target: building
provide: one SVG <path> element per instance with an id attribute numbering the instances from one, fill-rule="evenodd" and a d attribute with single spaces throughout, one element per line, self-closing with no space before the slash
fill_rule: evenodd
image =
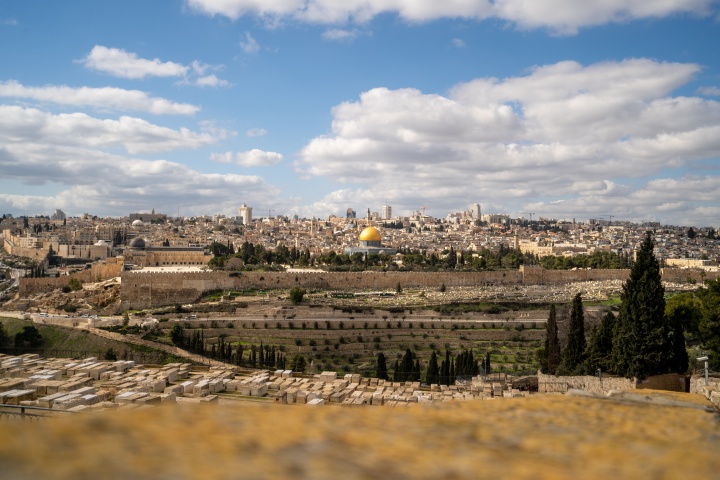
<path id="1" fill-rule="evenodd" d="M 481 220 L 482 216 L 481 213 L 481 209 L 480 205 L 476 203 L 476 204 L 473 205 L 471 212 L 472 218 L 475 220 Z"/>
<path id="2" fill-rule="evenodd" d="M 367 226 L 360 234 L 358 238 L 359 243 L 359 247 L 349 247 L 345 249 L 344 254 L 351 255 L 356 253 L 369 254 L 381 254 L 394 255 L 397 251 L 392 248 L 387 248 L 382 245 L 382 238 L 378 229 L 372 226 Z"/>
<path id="3" fill-rule="evenodd" d="M 382 212 L 381 216 L 382 220 L 391 220 L 392 218 L 392 207 L 388 205 L 383 205 L 382 208 L 381 212 Z"/>
<path id="4" fill-rule="evenodd" d="M 152 247 L 146 246 L 145 240 L 140 237 L 136 237 L 130 243 L 123 253 L 125 264 L 141 267 L 184 266 L 203 266 L 208 264 L 212 256 L 200 247 Z"/>
<path id="5" fill-rule="evenodd" d="M 243 225 L 250 225 L 252 222 L 252 208 L 243 203 L 243 205 L 238 208 L 239 216 L 241 219 Z"/>
<path id="6" fill-rule="evenodd" d="M 65 213 L 61 210 L 60 209 L 56 209 L 54 214 L 51 216 L 51 220 L 56 221 L 65 221 L 67 217 Z"/>

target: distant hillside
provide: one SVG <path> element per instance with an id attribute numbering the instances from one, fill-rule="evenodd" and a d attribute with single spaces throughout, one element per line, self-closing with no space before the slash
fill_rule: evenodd
<path id="1" fill-rule="evenodd" d="M 22 331 L 25 326 L 35 326 L 44 339 L 41 348 L 47 354 L 72 358 L 84 358 L 94 356 L 102 358 L 111 348 L 118 358 L 126 358 L 145 363 L 162 362 L 165 356 L 163 352 L 145 347 L 121 342 L 97 336 L 82 330 L 59 326 L 35 324 L 31 321 L 5 317 L 0 317 L 0 321 L 3 325 L 10 339 L 10 347 L 14 346 L 12 340 L 17 332 Z"/>

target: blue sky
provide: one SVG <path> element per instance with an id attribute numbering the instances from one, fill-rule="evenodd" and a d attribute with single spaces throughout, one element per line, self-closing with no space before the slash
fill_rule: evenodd
<path id="1" fill-rule="evenodd" d="M 49 214 L 58 207 L 70 214 L 120 215 L 153 209 L 187 215 L 221 213 L 233 215 L 244 201 L 261 214 L 342 215 L 349 206 L 360 212 L 392 204 L 394 214 L 408 214 L 426 205 L 430 214 L 441 217 L 480 202 L 484 213 L 585 220 L 605 215 L 627 220 L 652 220 L 675 225 L 720 226 L 720 7 L 715 0 L 662 1 L 482 0 L 228 0 L 27 2 L 10 0 L 0 4 L 0 149 L 0 214 Z"/>

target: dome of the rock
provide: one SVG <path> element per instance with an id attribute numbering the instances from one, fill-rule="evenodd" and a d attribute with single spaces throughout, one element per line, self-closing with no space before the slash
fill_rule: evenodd
<path id="1" fill-rule="evenodd" d="M 371 226 L 364 229 L 361 233 L 359 237 L 359 241 L 372 242 L 381 242 L 381 235 L 379 231 L 374 227 Z"/>

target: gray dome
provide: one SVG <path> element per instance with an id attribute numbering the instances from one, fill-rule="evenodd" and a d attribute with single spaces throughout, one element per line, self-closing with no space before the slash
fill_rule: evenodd
<path id="1" fill-rule="evenodd" d="M 129 248 L 140 249 L 144 249 L 146 245 L 144 239 L 141 237 L 136 237 L 130 242 L 128 246 Z"/>

